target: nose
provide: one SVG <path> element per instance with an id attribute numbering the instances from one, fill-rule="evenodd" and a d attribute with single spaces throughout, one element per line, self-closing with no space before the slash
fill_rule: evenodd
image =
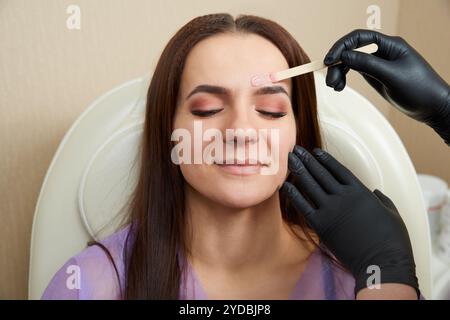
<path id="1" fill-rule="evenodd" d="M 234 105 L 230 106 L 230 111 L 226 120 L 224 124 L 224 129 L 223 136 L 226 143 L 235 143 L 236 145 L 239 143 L 252 144 L 257 142 L 258 138 L 257 129 L 253 120 L 252 112 L 254 112 L 252 106 L 248 103 L 242 100 L 239 102 L 235 102 Z"/>

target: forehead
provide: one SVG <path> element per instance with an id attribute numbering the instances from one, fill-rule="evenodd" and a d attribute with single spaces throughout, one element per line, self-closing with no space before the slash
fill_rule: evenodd
<path id="1" fill-rule="evenodd" d="M 181 93 L 197 85 L 202 84 L 210 84 L 224 86 L 233 90 L 246 89 L 251 89 L 250 79 L 253 75 L 286 69 L 289 67 L 286 60 L 278 48 L 268 40 L 258 35 L 250 34 L 235 33 L 233 34 L 222 34 L 213 36 L 203 40 L 194 46 L 187 58 L 183 72 L 181 82 Z M 290 81 L 285 81 L 286 86 L 290 91 Z"/>

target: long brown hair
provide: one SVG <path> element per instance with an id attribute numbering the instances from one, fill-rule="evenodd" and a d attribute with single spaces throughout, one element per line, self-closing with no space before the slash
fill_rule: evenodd
<path id="1" fill-rule="evenodd" d="M 181 28 L 170 40 L 164 49 L 154 71 L 148 91 L 140 163 L 140 171 L 137 186 L 130 202 L 128 222 L 130 226 L 125 253 L 125 285 L 123 295 L 124 299 L 178 299 L 181 273 L 180 264 L 177 258 L 177 250 L 186 250 L 185 239 L 185 212 L 184 179 L 178 166 L 173 163 L 170 156 L 172 145 L 171 138 L 172 128 L 183 69 L 188 53 L 199 41 L 215 35 L 226 33 L 250 33 L 264 37 L 277 46 L 284 56 L 290 67 L 309 62 L 309 58 L 293 37 L 282 27 L 273 21 L 252 15 L 241 15 L 234 19 L 231 15 L 223 13 L 206 15 L 195 18 Z M 318 125 L 316 96 L 313 74 L 309 74 L 292 78 L 292 104 L 297 126 L 296 143 L 311 151 L 315 147 L 321 147 L 321 139 Z M 296 212 L 284 196 L 280 194 L 280 204 L 283 217 L 289 224 L 301 226 L 310 241 L 310 232 L 301 213 Z M 287 178 L 292 182 L 292 176 Z"/>

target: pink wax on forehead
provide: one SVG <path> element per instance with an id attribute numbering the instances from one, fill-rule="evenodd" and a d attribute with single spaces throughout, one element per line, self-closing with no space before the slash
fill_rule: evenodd
<path id="1" fill-rule="evenodd" d="M 255 75 L 251 77 L 251 82 L 252 86 L 260 86 L 270 84 L 277 81 L 276 80 L 274 73 L 264 73 L 266 74 L 261 74 Z"/>

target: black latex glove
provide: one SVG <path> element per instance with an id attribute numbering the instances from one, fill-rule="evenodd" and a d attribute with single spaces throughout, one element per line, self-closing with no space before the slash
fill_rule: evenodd
<path id="1" fill-rule="evenodd" d="M 368 271 L 368 267 L 372 265 L 379 266 L 381 279 L 379 283 L 401 283 L 414 287 L 419 294 L 412 248 L 406 227 L 395 206 L 390 199 L 378 190 L 372 192 L 356 177 L 333 157 L 321 149 L 313 149 L 314 157 L 301 146 L 295 146 L 294 153 L 289 153 L 289 169 L 298 179 L 298 185 L 294 185 L 288 182 L 284 183 L 281 191 L 286 193 L 295 208 L 303 214 L 311 228 L 315 231 L 324 245 L 353 275 L 356 281 L 355 294 L 360 290 L 367 287 L 367 280 L 373 273 Z M 303 191 L 309 201 L 304 198 L 299 190 Z"/>
<path id="2" fill-rule="evenodd" d="M 432 68 L 419 53 L 400 37 L 389 36 L 370 30 L 356 30 L 339 39 L 329 51 L 324 59 L 324 64 L 329 65 L 341 60 L 342 64 L 327 68 L 326 84 L 339 92 L 346 86 L 346 74 L 350 68 L 361 73 L 370 85 L 374 88 L 387 100 L 407 115 L 432 127 L 444 140 L 450 147 L 450 87 Z M 377 43 L 378 51 L 372 55 L 351 50 L 370 43 Z"/>

